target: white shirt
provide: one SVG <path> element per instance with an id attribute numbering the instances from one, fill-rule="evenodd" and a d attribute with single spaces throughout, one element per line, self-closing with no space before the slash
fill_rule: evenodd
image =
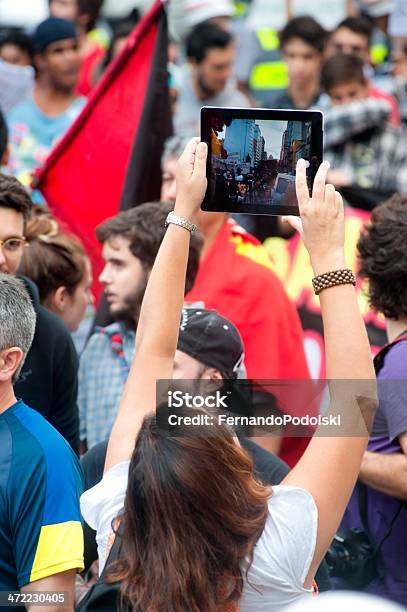
<path id="1" fill-rule="evenodd" d="M 239 612 L 276 612 L 299 600 L 311 597 L 312 590 L 303 587 L 315 551 L 318 518 L 316 505 L 310 493 L 301 488 L 280 485 L 273 487 L 273 494 L 268 502 L 269 514 L 263 531 L 254 549 L 253 558 L 239 605 Z M 101 482 L 81 496 L 81 509 L 84 519 L 97 533 L 97 538 L 99 561 L 99 571 L 101 572 L 106 562 L 108 541 L 112 531 L 112 522 L 123 508 L 128 479 L 129 460 L 114 466 L 104 476 Z M 242 568 L 244 576 L 246 568 L 244 563 Z"/>

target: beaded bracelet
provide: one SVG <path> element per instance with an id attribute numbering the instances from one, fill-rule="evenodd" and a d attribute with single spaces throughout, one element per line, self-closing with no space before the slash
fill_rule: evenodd
<path id="1" fill-rule="evenodd" d="M 340 269 L 334 271 L 328 272 L 317 276 L 312 279 L 312 281 L 314 292 L 317 296 L 323 290 L 335 286 L 345 284 L 351 284 L 355 286 L 356 282 L 355 277 L 351 269 Z"/>

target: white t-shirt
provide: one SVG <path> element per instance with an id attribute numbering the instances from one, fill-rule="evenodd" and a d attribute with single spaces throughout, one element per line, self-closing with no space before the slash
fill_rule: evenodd
<path id="1" fill-rule="evenodd" d="M 106 472 L 100 482 L 92 488 L 84 492 L 80 499 L 81 512 L 85 520 L 91 528 L 96 531 L 96 539 L 98 548 L 99 568 L 99 574 L 101 574 L 109 552 L 108 545 L 113 532 L 112 523 L 124 507 L 124 502 L 128 479 L 128 472 L 130 461 L 126 461 L 116 465 Z"/>
<path id="2" fill-rule="evenodd" d="M 313 591 L 303 587 L 315 550 L 318 517 L 316 505 L 310 493 L 300 488 L 282 485 L 273 487 L 273 494 L 269 501 L 269 514 L 263 531 L 254 549 L 253 559 L 239 606 L 239 612 L 276 612 L 301 599 L 310 597 Z M 114 466 L 104 476 L 101 482 L 81 496 L 81 509 L 84 519 L 97 533 L 97 539 L 99 559 L 99 572 L 103 569 L 106 560 L 108 543 L 112 532 L 112 523 L 122 509 L 128 480 L 129 461 Z"/>

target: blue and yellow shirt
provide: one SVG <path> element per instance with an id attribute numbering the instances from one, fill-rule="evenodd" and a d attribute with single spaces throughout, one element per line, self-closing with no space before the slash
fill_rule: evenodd
<path id="1" fill-rule="evenodd" d="M 83 569 L 83 536 L 79 504 L 79 499 L 83 489 L 83 478 L 79 461 L 63 437 L 37 412 L 26 406 L 21 400 L 0 415 L 0 591 L 17 590 L 28 583 L 71 569 Z"/>

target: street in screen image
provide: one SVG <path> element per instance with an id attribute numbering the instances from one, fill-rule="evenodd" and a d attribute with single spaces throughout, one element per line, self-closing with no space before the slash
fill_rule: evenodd
<path id="1" fill-rule="evenodd" d="M 289 121 L 272 121 L 253 119 L 232 119 L 229 124 L 212 125 L 212 166 L 216 174 L 215 199 L 228 200 L 231 204 L 254 205 L 296 205 L 295 184 L 295 168 L 299 158 L 310 159 L 311 151 L 311 122 Z"/>

